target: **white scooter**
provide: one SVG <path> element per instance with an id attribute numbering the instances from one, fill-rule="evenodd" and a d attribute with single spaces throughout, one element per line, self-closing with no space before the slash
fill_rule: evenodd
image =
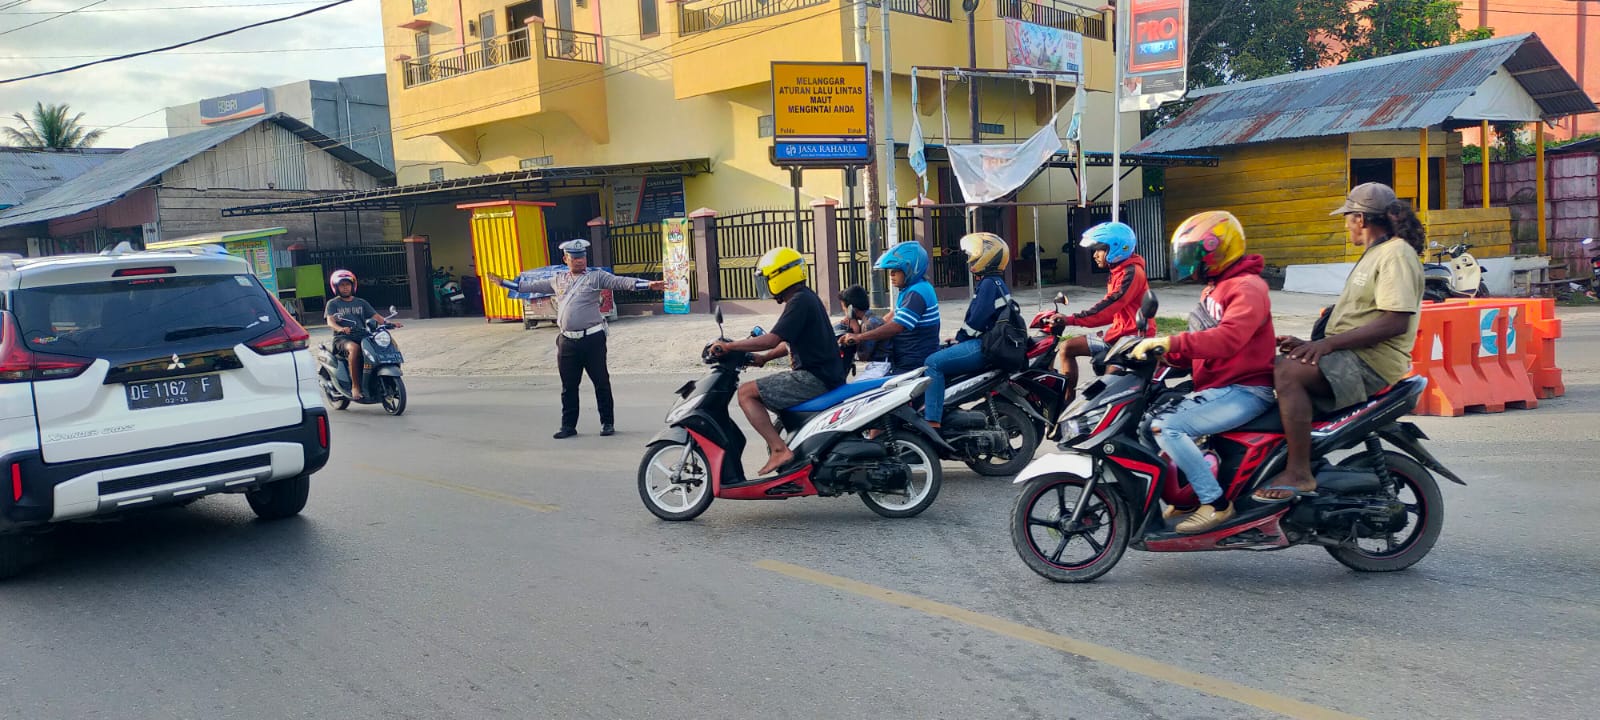
<path id="1" fill-rule="evenodd" d="M 1430 249 L 1434 251 L 1435 262 L 1424 264 L 1424 300 L 1438 302 L 1451 298 L 1487 297 L 1489 293 L 1483 278 L 1483 270 L 1469 251 L 1472 246 L 1466 242 L 1467 234 L 1463 232 L 1463 241 L 1446 249 L 1436 241 L 1430 243 Z"/>

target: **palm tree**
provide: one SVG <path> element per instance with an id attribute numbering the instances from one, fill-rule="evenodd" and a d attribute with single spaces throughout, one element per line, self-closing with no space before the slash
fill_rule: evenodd
<path id="1" fill-rule="evenodd" d="M 102 130 L 87 131 L 79 122 L 84 117 L 82 112 L 69 117 L 70 108 L 67 104 L 47 105 L 36 103 L 31 120 L 18 111 L 11 116 L 22 125 L 20 129 L 9 127 L 3 128 L 3 138 L 12 146 L 35 149 L 69 149 L 88 148 L 100 140 L 103 134 Z"/>

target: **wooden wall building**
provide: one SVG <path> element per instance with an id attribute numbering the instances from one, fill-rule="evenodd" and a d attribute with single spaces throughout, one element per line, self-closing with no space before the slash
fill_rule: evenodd
<path id="1" fill-rule="evenodd" d="M 1165 211 L 1169 235 L 1188 215 L 1217 208 L 1235 213 L 1244 225 L 1251 251 L 1263 255 L 1270 266 L 1348 262 L 1359 258 L 1359 249 L 1349 245 L 1342 218 L 1330 216 L 1353 186 L 1370 181 L 1384 182 L 1419 211 L 1431 240 L 1447 246 L 1466 237 L 1478 257 L 1500 257 L 1512 253 L 1511 214 L 1507 207 L 1464 207 L 1461 128 L 1481 128 L 1486 122 L 1536 122 L 1596 111 L 1594 104 L 1532 34 L 1455 45 L 1191 92 L 1196 104 L 1131 149 L 1132 153 L 1204 152 L 1222 158 L 1217 167 L 1179 167 L 1166 170 Z"/>

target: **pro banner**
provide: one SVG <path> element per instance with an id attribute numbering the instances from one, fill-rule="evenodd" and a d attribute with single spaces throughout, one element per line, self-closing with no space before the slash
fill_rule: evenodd
<path id="1" fill-rule="evenodd" d="M 686 218 L 670 218 L 662 221 L 663 231 L 663 278 L 667 285 L 665 292 L 665 312 L 671 314 L 687 314 L 690 310 L 691 286 L 691 254 L 688 240 L 692 228 Z"/>
<path id="2" fill-rule="evenodd" d="M 1188 54 L 1188 0 L 1126 0 L 1119 28 L 1123 35 L 1119 46 L 1130 49 L 1123 54 L 1121 98 L 1119 108 L 1123 112 L 1153 110 L 1165 103 L 1181 100 L 1186 91 Z"/>

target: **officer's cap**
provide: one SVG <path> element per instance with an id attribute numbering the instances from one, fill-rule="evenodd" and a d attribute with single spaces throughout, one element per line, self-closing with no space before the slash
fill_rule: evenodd
<path id="1" fill-rule="evenodd" d="M 585 256 L 590 245 L 589 241 L 582 239 L 576 239 L 563 243 L 558 247 L 566 254 L 575 257 L 581 257 Z"/>

